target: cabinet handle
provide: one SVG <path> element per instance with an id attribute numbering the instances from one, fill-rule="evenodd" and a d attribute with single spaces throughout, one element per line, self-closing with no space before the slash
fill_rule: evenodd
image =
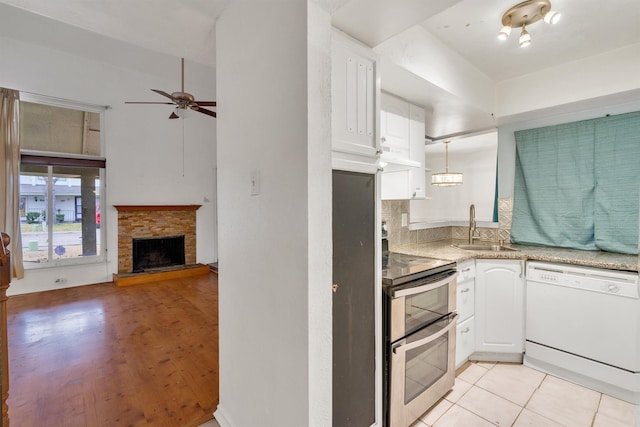
<path id="1" fill-rule="evenodd" d="M 467 272 L 471 270 L 471 267 L 468 267 L 464 269 L 463 268 L 462 272 Z"/>
<path id="2" fill-rule="evenodd" d="M 377 155 L 379 155 L 383 153 L 383 150 L 382 149 L 378 149 L 376 152 Z"/>
<path id="3" fill-rule="evenodd" d="M 386 142 L 386 137 L 381 137 L 381 141 L 382 143 Z"/>
<path id="4" fill-rule="evenodd" d="M 459 292 L 464 293 L 471 291 L 470 290 L 470 288 L 466 288 L 464 289 L 463 289 Z"/>
<path id="5" fill-rule="evenodd" d="M 332 289 L 333 293 L 336 293 L 338 289 L 339 285 L 334 283 L 332 286 Z"/>
<path id="6" fill-rule="evenodd" d="M 460 331 L 462 333 L 466 333 L 470 332 L 470 328 L 468 327 L 464 327 L 466 328 Z"/>

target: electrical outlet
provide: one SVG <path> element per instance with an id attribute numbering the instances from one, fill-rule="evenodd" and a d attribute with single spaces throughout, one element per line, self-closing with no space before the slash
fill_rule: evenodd
<path id="1" fill-rule="evenodd" d="M 401 222 L 402 227 L 407 227 L 408 225 L 408 214 L 406 213 L 402 213 L 401 216 Z"/>

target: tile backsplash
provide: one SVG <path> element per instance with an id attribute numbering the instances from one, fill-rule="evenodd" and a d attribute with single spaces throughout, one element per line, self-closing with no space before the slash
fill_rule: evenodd
<path id="1" fill-rule="evenodd" d="M 402 213 L 409 215 L 410 204 L 408 200 L 386 200 L 382 202 L 382 220 L 387 222 L 389 247 L 392 248 L 397 246 L 415 243 L 423 243 L 436 241 L 453 239 L 458 240 L 467 240 L 468 236 L 469 228 L 461 226 L 448 226 L 417 230 L 409 230 L 409 227 L 402 227 Z M 490 228 L 478 227 L 482 241 L 489 242 L 496 242 L 503 239 L 506 243 L 510 241 L 510 233 L 513 202 L 511 198 L 499 199 L 498 210 L 499 228 Z"/>

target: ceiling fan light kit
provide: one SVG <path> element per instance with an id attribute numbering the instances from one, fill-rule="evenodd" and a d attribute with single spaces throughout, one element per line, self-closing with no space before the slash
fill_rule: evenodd
<path id="1" fill-rule="evenodd" d="M 531 35 L 526 31 L 526 26 L 542 20 L 549 24 L 554 24 L 559 21 L 561 14 L 551 8 L 551 4 L 549 0 L 528 0 L 514 6 L 505 12 L 502 17 L 502 27 L 497 36 L 499 40 L 504 40 L 508 39 L 511 29 L 521 27 L 522 29 L 519 39 L 519 43 L 520 47 L 528 47 L 531 43 Z"/>
<path id="2" fill-rule="evenodd" d="M 176 107 L 169 117 L 169 119 L 184 118 L 188 116 L 189 110 L 198 112 L 216 118 L 216 112 L 201 107 L 217 106 L 216 101 L 197 101 L 192 94 L 185 92 L 184 87 L 184 58 L 181 58 L 181 91 L 175 92 L 170 94 L 161 90 L 155 89 L 150 90 L 170 99 L 173 102 L 124 102 L 127 104 L 154 104 L 175 105 Z"/>

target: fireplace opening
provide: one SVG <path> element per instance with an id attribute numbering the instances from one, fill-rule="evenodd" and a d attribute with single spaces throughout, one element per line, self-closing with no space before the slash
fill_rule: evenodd
<path id="1" fill-rule="evenodd" d="M 167 267 L 185 265 L 185 235 L 178 236 L 145 238 L 133 238 L 133 273 L 142 272 L 146 270 Z"/>

